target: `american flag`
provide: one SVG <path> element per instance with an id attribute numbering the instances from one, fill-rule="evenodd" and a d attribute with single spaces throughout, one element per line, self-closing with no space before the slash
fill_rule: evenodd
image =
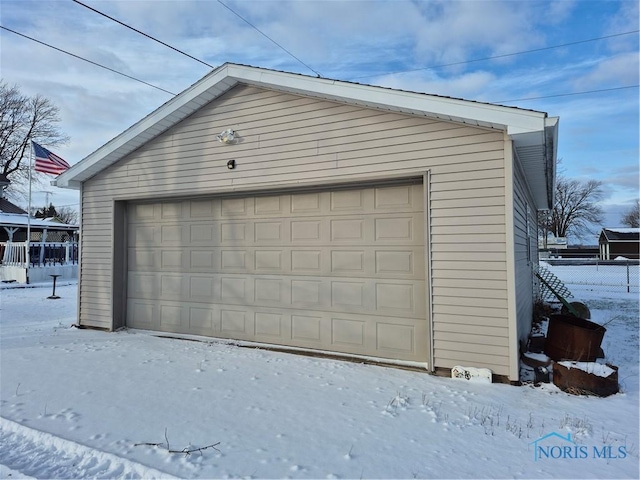
<path id="1" fill-rule="evenodd" d="M 71 167 L 65 160 L 33 141 L 32 140 L 35 158 L 35 171 L 50 174 L 59 175 Z"/>

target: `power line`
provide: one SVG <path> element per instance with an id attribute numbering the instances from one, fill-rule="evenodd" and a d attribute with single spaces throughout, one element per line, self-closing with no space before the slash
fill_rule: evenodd
<path id="1" fill-rule="evenodd" d="M 518 52 L 498 55 L 446 64 L 436 65 L 414 69 L 390 72 L 386 72 L 370 75 L 351 77 L 352 80 L 362 78 L 368 78 L 380 75 L 388 75 L 400 73 L 407 73 L 425 70 L 440 68 L 490 60 L 495 59 L 538 52 L 548 50 L 581 44 L 611 38 L 638 33 L 640 30 L 619 33 L 590 39 L 583 40 L 557 45 Z"/>
<path id="2" fill-rule="evenodd" d="M 195 57 L 158 39 L 127 24 L 96 9 L 77 0 L 71 0 L 74 2 L 94 12 L 119 24 L 148 38 L 179 53 L 198 62 L 211 68 L 215 68 L 216 67 Z"/>
<path id="3" fill-rule="evenodd" d="M 320 79 L 322 76 L 320 73 L 312 68 L 288 50 L 277 42 L 271 38 L 235 11 L 220 0 L 217 0 L 219 4 L 220 4 L 227 9 L 270 41 L 297 61 L 317 75 Z"/>
<path id="4" fill-rule="evenodd" d="M 78 0 L 71 0 L 74 2 L 129 29 L 177 52 L 211 68 L 215 68 L 216 67 L 195 57 L 152 36 L 98 10 Z M 230 7 L 225 4 L 220 0 L 217 1 L 219 3 L 247 24 L 297 61 L 320 77 L 322 76 L 320 73 L 312 68 L 284 47 L 267 35 L 246 19 Z"/>
<path id="5" fill-rule="evenodd" d="M 40 44 L 78 59 L 120 75 L 143 84 L 174 96 L 178 95 L 177 94 L 124 73 L 98 63 L 36 39 L 24 34 L 18 32 L 7 27 L 0 25 L 0 28 Z M 638 88 L 640 85 L 626 86 L 595 90 L 542 96 L 494 101 L 490 103 L 508 103 L 518 101 L 523 101 L 559 97 L 580 95 L 620 90 L 634 88 Z M 614 35 L 625 35 L 626 33 Z M 551 49 L 556 47 L 547 47 Z"/>
<path id="6" fill-rule="evenodd" d="M 640 87 L 640 85 L 631 85 L 627 86 L 617 87 L 612 88 L 570 93 L 552 95 L 535 97 L 524 98 L 505 100 L 493 101 L 488 103 L 508 103 L 517 101 L 521 101 L 542 99 L 558 97 L 570 96 L 604 92 L 620 90 Z"/>
<path id="7" fill-rule="evenodd" d="M 110 71 L 117 74 L 136 81 L 176 97 L 176 94 L 167 90 L 116 70 L 93 61 L 67 51 L 31 37 L 27 35 L 23 34 L 4 26 L 0 25 L 0 28 L 35 42 L 78 59 Z"/>

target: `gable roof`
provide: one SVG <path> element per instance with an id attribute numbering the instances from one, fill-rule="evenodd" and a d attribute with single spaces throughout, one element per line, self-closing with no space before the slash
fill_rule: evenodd
<path id="1" fill-rule="evenodd" d="M 549 116 L 542 112 L 460 99 L 309 76 L 231 63 L 225 63 L 173 98 L 110 141 L 58 176 L 52 183 L 58 187 L 79 189 L 82 183 L 178 123 L 205 105 L 240 84 L 377 109 L 502 130 L 508 133 L 514 144 L 514 151 L 521 163 L 535 199 L 541 209 L 552 208 L 555 183 L 555 167 L 557 150 L 558 118 Z"/>
<path id="2" fill-rule="evenodd" d="M 632 242 L 638 243 L 640 240 L 640 228 L 603 228 L 600 237 L 601 244 L 603 240 L 609 243 Z"/>
<path id="3" fill-rule="evenodd" d="M 5 198 L 0 198 L 0 213 L 23 214 L 27 214 L 26 210 L 25 210 L 14 204 Z"/>

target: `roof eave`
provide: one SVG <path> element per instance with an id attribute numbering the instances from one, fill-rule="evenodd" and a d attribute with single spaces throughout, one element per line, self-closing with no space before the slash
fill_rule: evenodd
<path id="1" fill-rule="evenodd" d="M 556 177 L 556 165 L 558 130 L 559 117 L 546 117 L 542 123 L 539 130 L 530 132 L 511 135 L 516 153 L 529 184 L 530 189 L 538 210 L 548 210 L 553 208 Z"/>
<path id="2" fill-rule="evenodd" d="M 206 104 L 225 93 L 239 83 L 285 92 L 367 107 L 463 123 L 481 127 L 504 130 L 515 138 L 518 148 L 518 137 L 532 135 L 538 138 L 540 134 L 545 135 L 546 113 L 459 99 L 327 79 L 234 64 L 226 63 L 213 71 L 88 156 L 55 179 L 51 184 L 64 188 L 79 189 L 82 183 L 167 130 Z"/>

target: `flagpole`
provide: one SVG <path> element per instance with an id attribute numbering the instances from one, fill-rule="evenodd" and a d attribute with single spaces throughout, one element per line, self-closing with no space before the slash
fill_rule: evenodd
<path id="1" fill-rule="evenodd" d="M 26 253 L 26 283 L 29 284 L 30 251 L 31 222 L 31 210 L 32 188 L 32 169 L 34 153 L 33 150 L 33 141 L 30 141 L 29 160 L 29 171 L 28 180 L 29 184 L 28 193 L 28 200 L 27 223 Z"/>

